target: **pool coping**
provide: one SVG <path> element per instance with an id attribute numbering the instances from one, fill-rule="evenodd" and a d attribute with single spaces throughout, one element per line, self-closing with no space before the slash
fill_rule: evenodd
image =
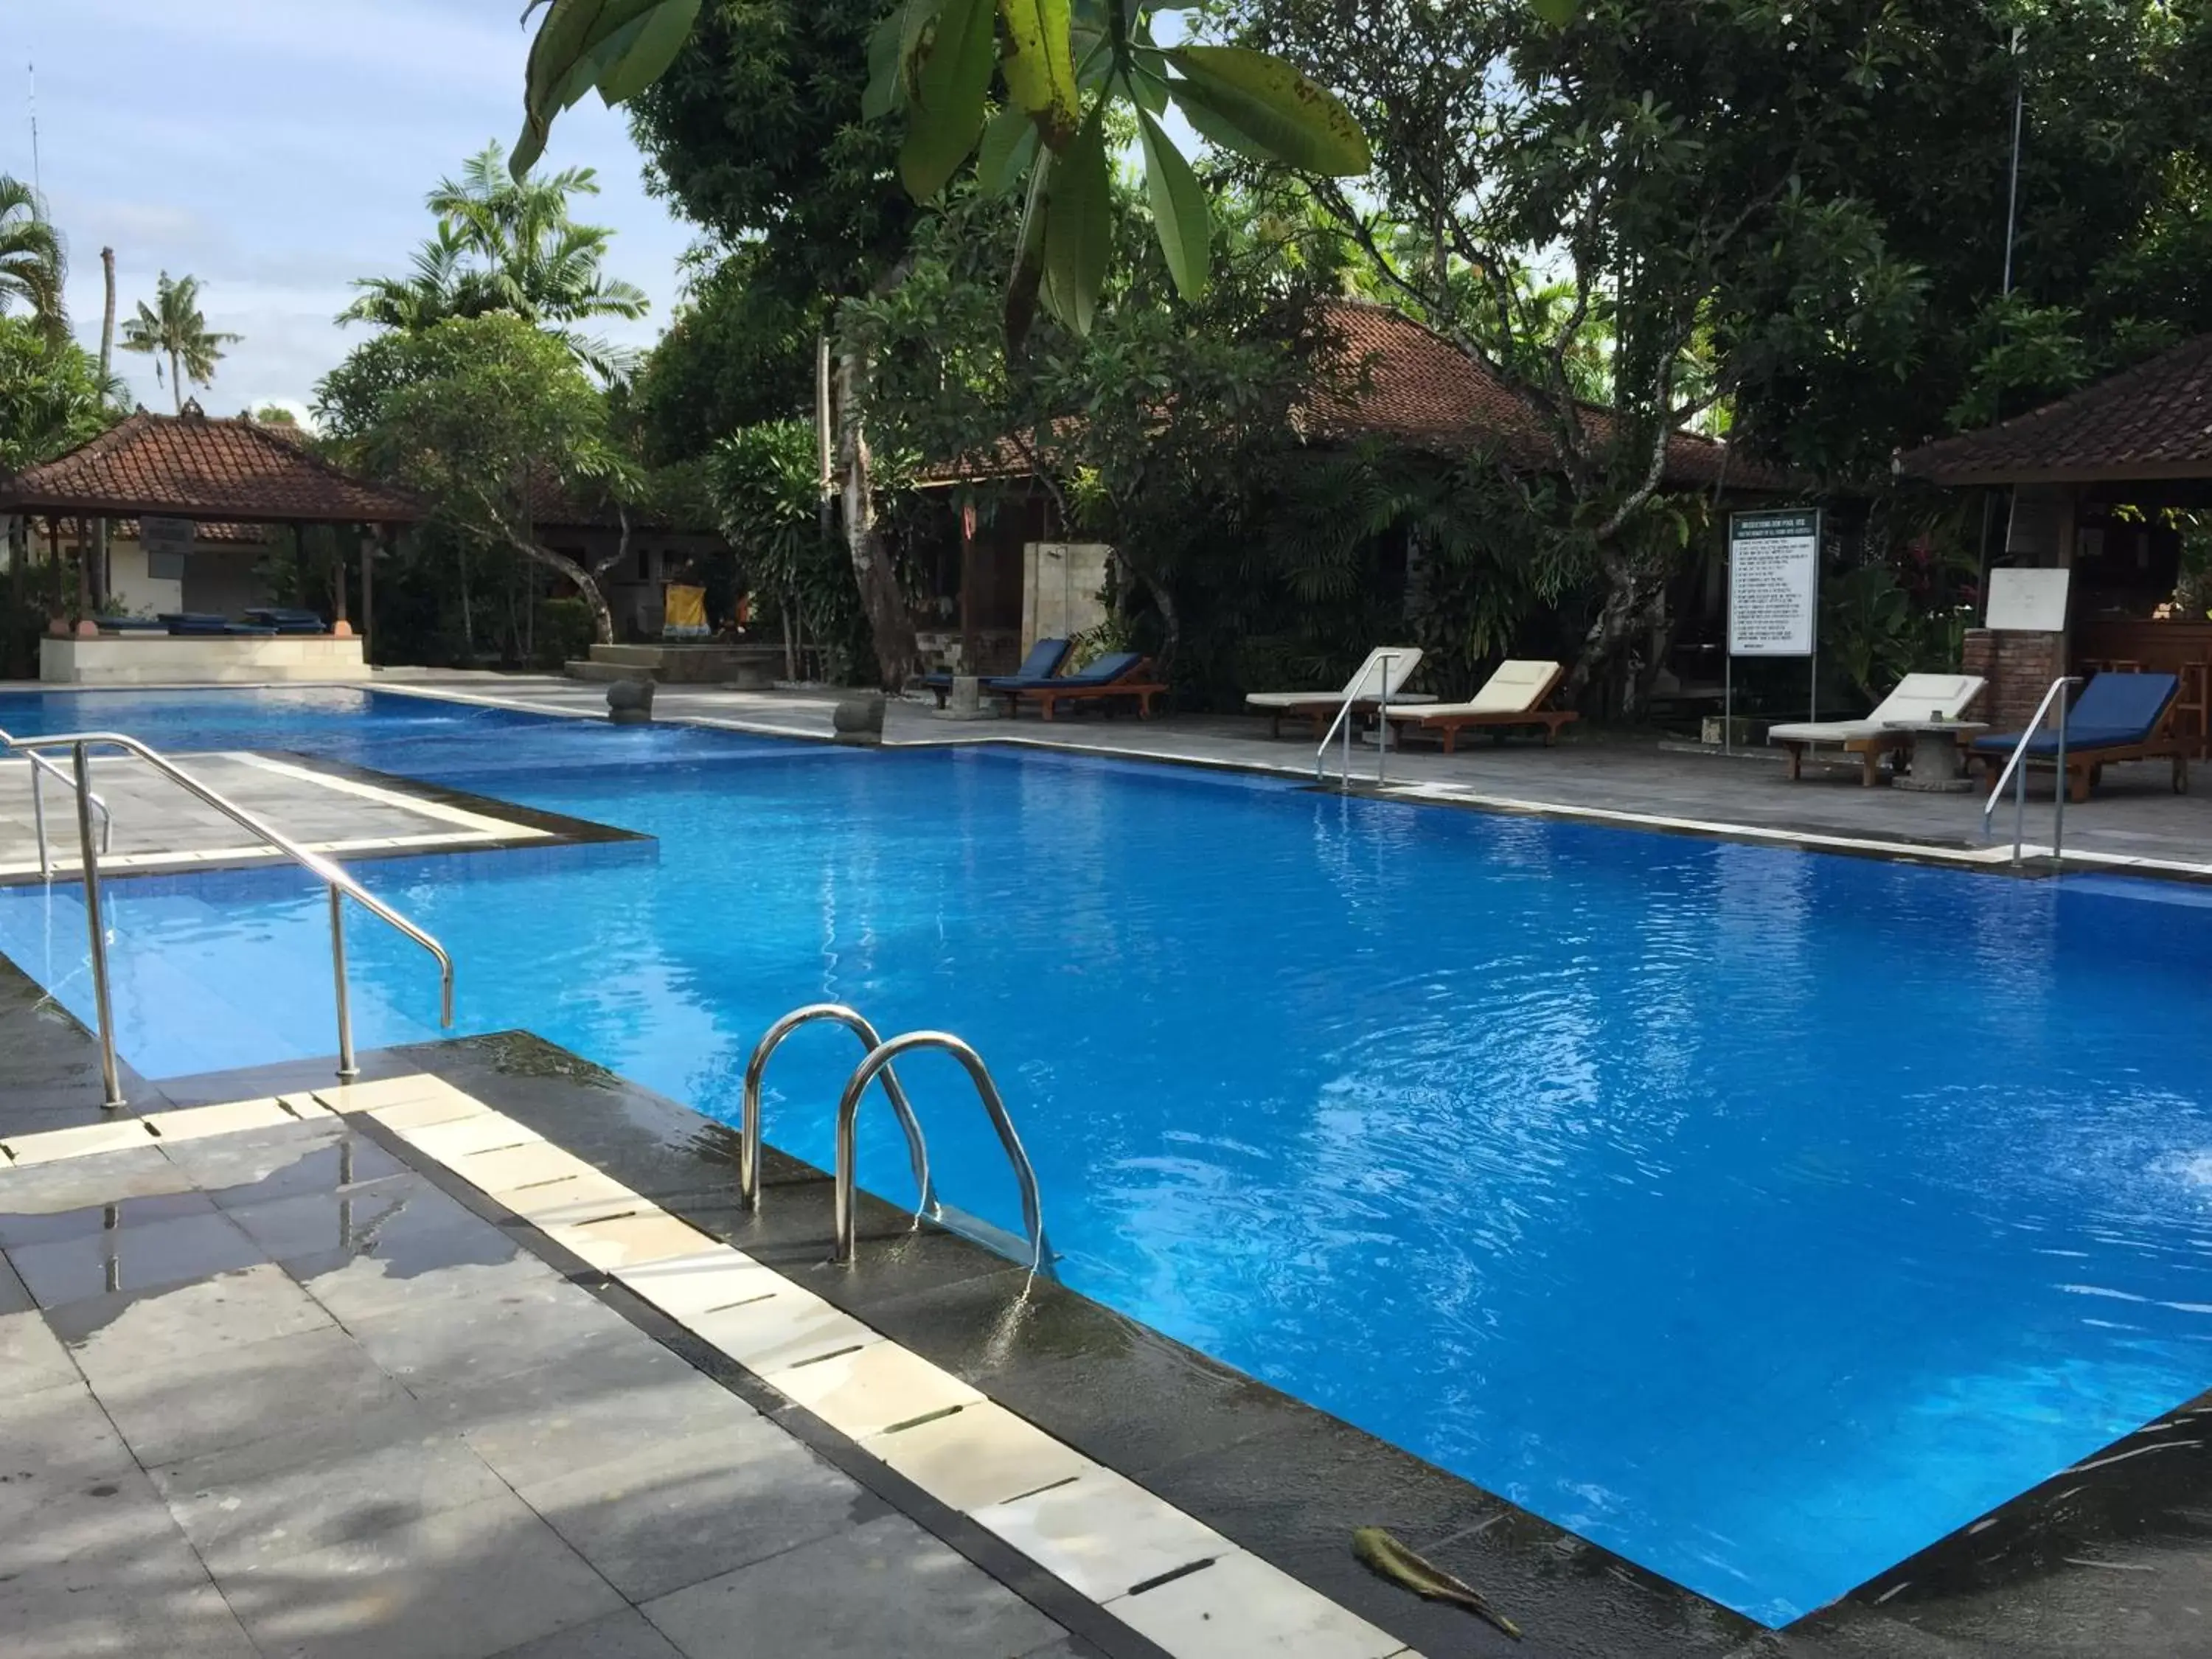
<path id="1" fill-rule="evenodd" d="M 1990 1598 L 2028 1598 L 2069 1569 L 2105 1568 L 2122 1584 L 2142 1565 L 2093 1558 L 2203 1537 L 2191 1517 L 2212 1504 L 2212 1390 L 2188 1401 L 2011 1498 L 1778 1631 L 1064 1286 L 1040 1280 L 988 1249 L 861 1193 L 860 1260 L 848 1270 L 827 1267 L 831 1183 L 817 1168 L 768 1147 L 763 1211 L 746 1216 L 734 1200 L 734 1130 L 524 1030 L 365 1052 L 364 1078 L 430 1073 L 605 1171 L 695 1228 L 759 1258 L 908 1348 L 1419 1651 L 1622 1652 L 1646 1659 L 1740 1659 L 1784 1637 L 1805 1655 L 1914 1656 L 1954 1617 L 1988 1623 Z M 1415 1601 L 1358 1568 L 1347 1549 L 1352 1528 L 1377 1523 L 1486 1593 L 1528 1633 L 1517 1650 L 1460 1611 Z M 151 1110 L 329 1087 L 331 1063 L 311 1060 L 155 1083 Z"/>
<path id="2" fill-rule="evenodd" d="M 225 750 L 179 752 L 188 763 L 195 753 L 219 755 L 278 769 L 320 775 L 339 787 L 354 787 L 410 804 L 489 821 L 505 829 L 468 835 L 372 838 L 356 842 L 305 841 L 307 848 L 343 863 L 629 843 L 658 846 L 650 835 L 320 756 L 285 750 Z M 104 882 L 267 868 L 292 861 L 277 848 L 250 842 L 235 847 L 101 857 L 99 872 Z M 0 869 L 0 888 L 47 885 L 50 879 L 33 867 Z M 74 883 L 81 873 L 73 854 L 65 862 L 58 858 L 52 881 Z"/>

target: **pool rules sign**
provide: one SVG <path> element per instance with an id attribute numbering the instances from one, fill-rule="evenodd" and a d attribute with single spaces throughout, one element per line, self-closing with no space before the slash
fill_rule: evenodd
<path id="1" fill-rule="evenodd" d="M 1821 514 L 1814 508 L 1734 514 L 1729 522 L 1729 650 L 1733 656 L 1809 657 L 1814 653 Z"/>
<path id="2" fill-rule="evenodd" d="M 1729 542 L 1728 634 L 1724 701 L 1724 744 L 1734 746 L 1732 660 L 1737 656 L 1811 659 L 1811 718 L 1817 720 L 1817 628 L 1821 516 L 1817 507 L 1736 513 L 1730 517 Z"/>

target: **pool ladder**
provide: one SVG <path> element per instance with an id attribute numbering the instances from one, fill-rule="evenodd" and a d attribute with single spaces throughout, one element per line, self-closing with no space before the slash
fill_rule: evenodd
<path id="1" fill-rule="evenodd" d="M 344 901 L 348 898 L 428 951 L 440 970 L 441 1026 L 453 1025 L 454 970 L 449 954 L 434 938 L 368 891 L 337 864 L 302 847 L 138 739 L 118 732 L 88 732 L 19 738 L 0 729 L 0 750 L 25 754 L 30 760 L 42 872 L 52 879 L 40 781 L 45 772 L 64 778 L 76 796 L 78 836 L 105 1110 L 116 1112 L 127 1103 L 123 1095 L 115 1041 L 100 860 L 107 852 L 112 820 L 106 804 L 90 787 L 90 753 L 94 749 L 118 750 L 141 761 L 325 884 L 327 890 L 336 1007 L 339 1079 L 349 1083 L 359 1076 L 354 1044 L 344 933 Z M 72 772 L 65 774 L 40 751 L 63 749 L 71 752 Z M 94 836 L 95 813 L 102 829 Z"/>
<path id="2" fill-rule="evenodd" d="M 879 1078 L 905 1136 L 917 1194 L 915 1218 L 943 1221 L 946 1213 L 933 1188 L 925 1138 L 893 1063 L 899 1056 L 927 1048 L 950 1053 L 966 1071 L 1001 1143 L 1019 1188 L 1030 1271 L 1049 1271 L 1051 1255 L 1045 1234 L 1035 1171 L 988 1067 L 974 1048 L 952 1033 L 916 1030 L 885 1041 L 857 1010 L 841 1003 L 816 1003 L 793 1009 L 769 1027 L 752 1052 L 744 1078 L 738 1166 L 739 1196 L 745 1210 L 758 1211 L 761 1200 L 762 1145 L 762 1087 L 768 1061 L 786 1038 L 807 1024 L 827 1021 L 853 1030 L 867 1051 L 842 1089 L 836 1112 L 833 1262 L 850 1263 L 856 1244 L 857 1113 L 871 1084 Z"/>

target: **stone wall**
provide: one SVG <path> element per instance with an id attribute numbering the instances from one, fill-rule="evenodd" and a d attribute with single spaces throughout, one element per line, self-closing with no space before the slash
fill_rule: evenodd
<path id="1" fill-rule="evenodd" d="M 2063 671 L 2064 636 L 2061 634 L 1984 629 L 1969 629 L 1965 637 L 1961 672 L 1983 677 L 1988 684 L 1969 717 L 1986 721 L 1999 732 L 2023 731 L 2051 684 Z"/>

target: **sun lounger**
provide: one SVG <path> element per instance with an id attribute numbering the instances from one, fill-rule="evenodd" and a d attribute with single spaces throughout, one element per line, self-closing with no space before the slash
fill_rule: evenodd
<path id="1" fill-rule="evenodd" d="M 1315 738 L 1321 738 L 1349 699 L 1356 714 L 1371 714 L 1380 707 L 1387 686 L 1389 703 L 1434 703 L 1433 695 L 1406 692 L 1402 688 L 1423 659 L 1420 647 L 1394 645 L 1374 649 L 1341 690 L 1266 691 L 1247 694 L 1246 705 L 1271 715 L 1271 735 L 1279 738 L 1285 716 L 1309 719 Z"/>
<path id="2" fill-rule="evenodd" d="M 2172 791 L 2185 793 L 2188 783 L 2187 760 L 2193 739 L 2173 732 L 2178 679 L 2173 674 L 2104 672 L 2095 675 L 2081 690 L 2067 714 L 2066 770 L 2069 801 L 2086 801 L 2107 763 L 2163 757 L 2171 760 Z M 1993 781 L 2021 738 L 2020 732 L 1984 734 L 1975 740 L 1971 752 L 1984 763 L 1986 778 Z M 2025 763 L 2057 763 L 2057 731 L 2046 727 L 2028 742 Z"/>
<path id="3" fill-rule="evenodd" d="M 1454 753 L 1458 733 L 1471 727 L 1488 730 L 1501 739 L 1506 731 L 1518 727 L 1542 727 L 1544 746 L 1553 746 L 1559 727 L 1577 719 L 1577 712 L 1547 709 L 1542 707 L 1565 675 L 1565 666 L 1555 661 L 1510 659 L 1502 663 L 1471 699 L 1459 703 L 1431 703 L 1400 711 L 1394 706 L 1387 718 L 1403 733 L 1418 730 L 1438 733 L 1444 754 Z"/>
<path id="4" fill-rule="evenodd" d="M 1882 757 L 1910 749 L 1912 734 L 1893 727 L 1902 721 L 1959 720 L 1984 688 L 1983 678 L 1960 674 L 1916 673 L 1905 676 L 1893 692 L 1864 719 L 1780 724 L 1769 730 L 1768 741 L 1787 749 L 1790 779 L 1799 780 L 1805 753 L 1819 745 L 1832 745 L 1862 758 L 1862 784 L 1868 787 L 1880 783 Z"/>
<path id="5" fill-rule="evenodd" d="M 1138 702 L 1139 719 L 1151 717 L 1155 699 L 1169 689 L 1156 679 L 1152 662 L 1136 653 L 1115 653 L 1103 656 L 1084 669 L 1063 676 L 1032 678 L 1006 677 L 984 682 L 989 694 L 1006 696 L 1009 716 L 1015 716 L 1024 701 L 1036 702 L 1043 720 L 1053 720 L 1057 707 L 1063 702 L 1101 702 L 1110 709 L 1111 700 L 1131 696 Z"/>
<path id="6" fill-rule="evenodd" d="M 1041 680 L 1057 675 L 1071 650 L 1071 641 L 1065 638 L 1048 638 L 1036 641 L 1014 674 L 1005 678 L 1022 681 Z M 917 683 L 934 693 L 939 708 L 945 708 L 955 676 L 950 673 L 931 673 L 917 677 Z"/>
<path id="7" fill-rule="evenodd" d="M 290 607 L 248 608 L 244 613 L 248 624 L 274 629 L 280 635 L 321 635 L 328 631 L 322 617 L 315 611 Z"/>

